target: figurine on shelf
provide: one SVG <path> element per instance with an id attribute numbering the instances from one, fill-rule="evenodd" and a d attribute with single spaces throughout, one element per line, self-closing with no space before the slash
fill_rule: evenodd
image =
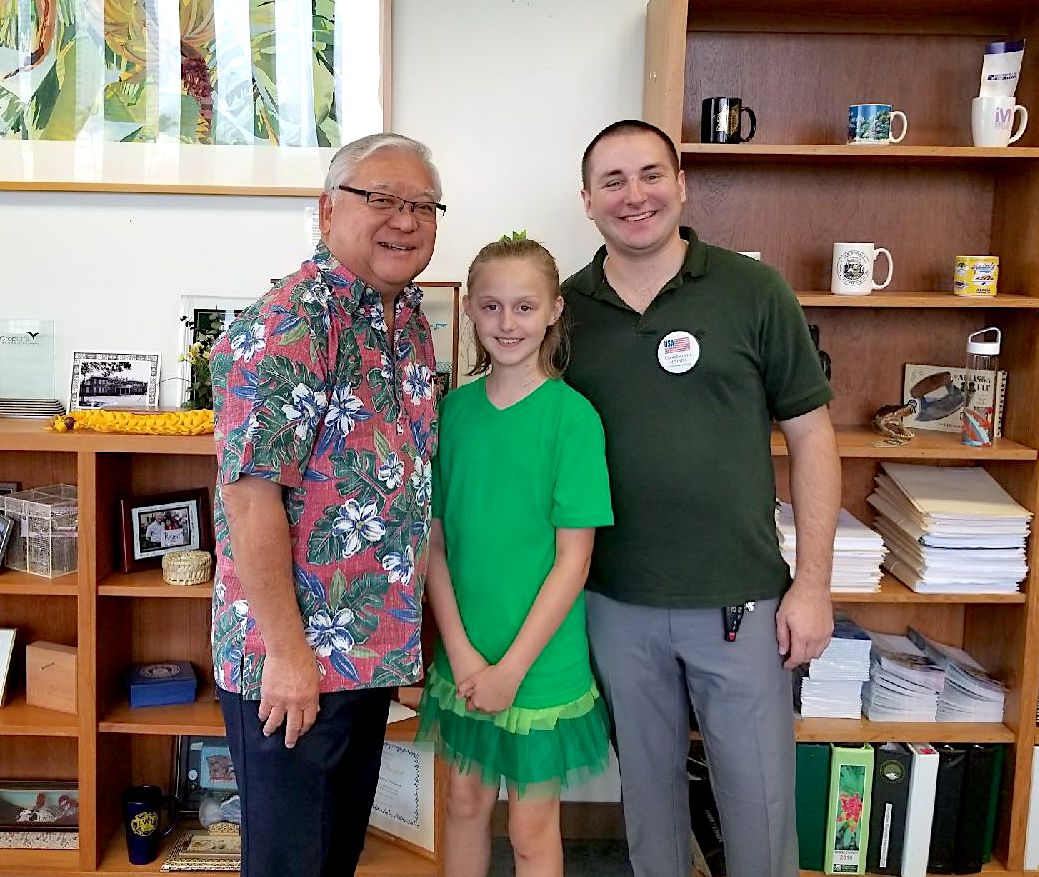
<path id="1" fill-rule="evenodd" d="M 911 399 L 908 403 L 897 405 L 886 405 L 879 408 L 874 415 L 872 423 L 875 429 L 890 440 L 894 440 L 899 444 L 906 443 L 914 437 L 914 433 L 903 424 L 904 419 L 916 411 L 916 401 Z"/>

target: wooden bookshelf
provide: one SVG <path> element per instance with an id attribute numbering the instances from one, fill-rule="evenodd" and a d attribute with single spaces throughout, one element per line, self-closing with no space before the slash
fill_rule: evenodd
<path id="1" fill-rule="evenodd" d="M 977 93 L 980 58 L 986 41 L 1039 36 L 1039 11 L 1031 0 L 769 0 L 649 0 L 643 118 L 665 129 L 679 147 L 687 187 L 682 219 L 705 241 L 734 250 L 756 250 L 789 281 L 832 362 L 833 418 L 842 462 L 842 504 L 867 524 L 874 513 L 866 501 L 882 461 L 982 466 L 1024 507 L 1039 512 L 1039 241 L 1039 135 L 1033 130 L 1007 149 L 978 149 L 971 145 L 970 96 Z M 996 860 L 985 872 L 1022 873 L 1039 686 L 1039 557 L 1034 536 L 1026 547 L 1029 573 L 1017 595 L 919 595 L 887 575 L 878 594 L 834 594 L 834 601 L 864 627 L 903 634 L 907 626 L 965 649 L 1008 685 L 1004 723 L 996 725 L 893 724 L 853 720 L 807 720 L 798 723 L 798 740 L 815 742 L 900 740 L 1004 743 L 1009 747 L 995 845 Z M 1003 331 L 1001 366 L 1009 372 L 1003 435 L 990 449 L 965 448 L 957 435 L 922 431 L 908 444 L 890 445 L 868 425 L 878 407 L 901 402 L 905 363 L 960 364 L 968 333 L 992 324 Z M 827 293 L 834 241 L 873 241 L 894 256 L 893 288 L 858 298 Z M 884 100 L 907 114 L 909 125 L 904 143 L 877 147 L 845 146 L 847 106 L 865 100 Z M 755 141 L 731 146 L 698 143 L 701 99 L 717 95 L 737 96 L 758 115 Z M 966 299 L 951 295 L 954 256 L 988 252 L 1000 255 L 999 295 L 991 299 Z M 1026 57 L 1016 97 L 1025 106 L 1039 105 L 1039 57 Z M 778 429 L 771 439 L 779 494 L 788 498 L 789 458 Z"/>

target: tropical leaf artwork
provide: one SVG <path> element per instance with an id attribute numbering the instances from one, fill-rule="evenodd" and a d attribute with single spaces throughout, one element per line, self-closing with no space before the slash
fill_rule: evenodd
<path id="1" fill-rule="evenodd" d="M 0 139 L 70 141 L 87 135 L 120 142 L 340 147 L 343 94 L 336 89 L 336 12 L 346 16 L 354 7 L 335 0 L 306 0 L 285 4 L 270 0 L 0 0 Z"/>

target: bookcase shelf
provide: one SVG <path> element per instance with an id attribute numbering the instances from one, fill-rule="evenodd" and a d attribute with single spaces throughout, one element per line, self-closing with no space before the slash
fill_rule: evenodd
<path id="1" fill-rule="evenodd" d="M 890 291 L 884 290 L 861 296 L 836 295 L 828 291 L 796 292 L 802 307 L 952 309 L 1012 309 L 1039 310 L 1039 297 L 1010 292 L 1000 292 L 997 296 L 989 298 L 978 298 L 958 296 L 946 291 Z"/>
<path id="2" fill-rule="evenodd" d="M 842 463 L 842 505 L 868 524 L 874 512 L 866 501 L 882 461 L 893 460 L 939 466 L 982 465 L 1014 499 L 1034 513 L 1039 511 L 1039 218 L 1039 135 L 1030 130 L 1013 148 L 981 150 L 970 145 L 970 96 L 977 93 L 979 61 L 988 40 L 1039 38 L 1039 17 L 1033 0 L 769 0 L 652 0 L 648 3 L 643 118 L 661 127 L 679 144 L 686 187 L 683 221 L 708 243 L 740 251 L 755 250 L 789 281 L 832 362 L 833 419 Z M 920 595 L 886 575 L 877 594 L 833 594 L 834 602 L 866 628 L 902 634 L 908 626 L 967 651 L 1008 685 L 1004 724 L 872 723 L 865 720 L 799 720 L 796 737 L 803 742 L 862 741 L 990 742 L 1008 745 L 995 841 L 996 860 L 985 872 L 1020 874 L 1023 866 L 1039 686 L 1039 555 L 1034 534 L 1026 547 L 1029 572 L 1018 594 L 1000 595 Z M 952 366 L 963 363 L 967 334 L 991 324 L 1003 330 L 1002 366 L 1008 373 L 1003 437 L 990 448 L 966 448 L 957 434 L 917 430 L 912 442 L 889 446 L 868 424 L 878 407 L 901 402 L 906 362 Z M 893 289 L 858 298 L 827 293 L 835 241 L 871 241 L 890 250 L 894 261 Z M 848 105 L 874 99 L 889 102 L 910 120 L 905 143 L 874 148 L 844 145 Z M 732 146 L 697 143 L 702 98 L 735 94 L 758 115 L 755 141 Z M 992 253 L 1000 256 L 999 294 L 993 299 L 962 299 L 951 294 L 955 256 Z M 1018 103 L 1039 106 L 1039 59 L 1026 59 L 1017 91 Z M 781 433 L 774 430 L 771 443 L 780 497 L 789 498 L 789 457 Z"/>
<path id="3" fill-rule="evenodd" d="M 880 592 L 870 593 L 858 593 L 832 592 L 833 603 L 869 603 L 958 604 L 1024 604 L 1027 600 L 1026 593 L 998 594 L 928 594 L 916 592 L 892 575 L 885 573 L 880 580 Z"/>
<path id="4" fill-rule="evenodd" d="M 145 597 L 183 599 L 212 599 L 212 580 L 203 584 L 185 586 L 168 584 L 163 580 L 161 569 L 149 569 L 131 573 L 114 572 L 104 577 L 98 588 L 98 595 L 108 597 Z"/>
<path id="5" fill-rule="evenodd" d="M 997 439 L 991 447 L 978 448 L 964 445 L 957 433 L 915 430 L 915 438 L 902 445 L 886 444 L 884 436 L 867 426 L 837 426 L 836 430 L 839 455 L 843 458 L 853 458 L 902 460 L 923 459 L 973 462 L 978 461 L 1035 461 L 1039 456 L 1036 449 L 1007 438 Z M 772 452 L 774 456 L 786 456 L 788 452 L 783 435 L 777 426 L 772 432 Z"/>
<path id="6" fill-rule="evenodd" d="M 43 708 L 27 704 L 23 691 L 8 696 L 3 707 L 0 707 L 0 736 L 78 737 L 78 721 L 76 715 Z"/>
<path id="7" fill-rule="evenodd" d="M 50 595 L 63 596 L 75 596 L 78 592 L 78 574 L 74 572 L 55 578 L 47 578 L 8 568 L 1 568 L 0 573 L 0 594 L 18 595 L 16 594 L 46 596 Z"/>

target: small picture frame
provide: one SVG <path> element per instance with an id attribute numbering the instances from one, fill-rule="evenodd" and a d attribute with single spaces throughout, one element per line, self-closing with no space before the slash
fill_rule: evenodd
<path id="1" fill-rule="evenodd" d="M 437 399 L 442 398 L 445 393 L 458 386 L 459 358 L 459 310 L 461 281 L 416 281 L 416 285 L 423 290 L 422 309 L 430 325 L 436 362 L 436 375 Z"/>
<path id="2" fill-rule="evenodd" d="M 225 799 L 238 792 L 234 768 L 226 738 L 184 735 L 175 738 L 174 766 L 172 786 L 179 801 L 181 815 L 197 815 L 203 796 L 211 793 L 221 800 Z"/>
<path id="3" fill-rule="evenodd" d="M 6 684 L 9 673 L 11 661 L 16 635 L 16 629 L 12 628 L 0 628 L 0 706 L 3 706 L 6 694 Z"/>
<path id="4" fill-rule="evenodd" d="M 8 495 L 12 493 L 16 493 L 21 490 L 21 486 L 20 482 L 12 481 L 0 481 L 0 496 Z"/>
<path id="5" fill-rule="evenodd" d="M 68 409 L 101 408 L 130 409 L 153 408 L 158 404 L 160 353 L 138 353 L 74 351 L 72 358 Z"/>
<path id="6" fill-rule="evenodd" d="M 0 781 L 0 831 L 76 831 L 79 824 L 79 795 L 77 783 L 73 781 L 62 782 Z"/>
<path id="7" fill-rule="evenodd" d="M 123 569 L 127 572 L 160 565 L 162 556 L 173 550 L 194 549 L 209 550 L 212 546 L 207 489 L 198 489 L 152 495 L 120 498 L 120 510 L 123 552 Z"/>
<path id="8" fill-rule="evenodd" d="M 12 517 L 0 512 L 0 566 L 2 566 L 3 560 L 15 529 L 15 521 Z"/>

